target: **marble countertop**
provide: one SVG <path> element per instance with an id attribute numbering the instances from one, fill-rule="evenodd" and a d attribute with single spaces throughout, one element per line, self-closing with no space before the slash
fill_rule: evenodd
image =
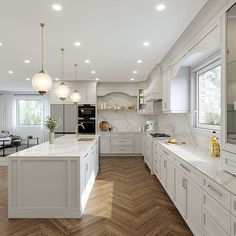
<path id="1" fill-rule="evenodd" d="M 221 160 L 218 158 L 213 158 L 207 153 L 199 149 L 195 146 L 193 146 L 186 144 L 179 145 L 173 144 L 166 144 L 165 141 L 156 139 L 154 142 L 158 142 L 160 144 L 168 150 L 179 157 L 180 158 L 185 161 L 199 171 L 219 184 L 227 190 L 236 195 L 236 176 L 233 175 L 221 169 Z"/>
<path id="2" fill-rule="evenodd" d="M 82 135 L 80 136 L 81 138 L 86 137 L 91 137 L 95 138 L 91 141 L 77 141 L 75 135 L 66 135 L 59 138 L 55 139 L 54 144 L 49 144 L 49 142 L 42 143 L 40 144 L 24 150 L 20 151 L 8 156 L 8 158 L 10 158 L 29 157 L 68 157 L 73 158 L 73 157 L 77 158 L 85 155 L 93 144 L 96 142 L 99 137 L 99 135 L 89 135 L 91 136 Z"/>

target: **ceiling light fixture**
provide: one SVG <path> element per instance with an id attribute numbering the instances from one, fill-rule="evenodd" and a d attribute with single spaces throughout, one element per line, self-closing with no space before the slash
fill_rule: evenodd
<path id="1" fill-rule="evenodd" d="M 142 60 L 137 60 L 137 63 L 140 64 L 142 63 Z"/>
<path id="2" fill-rule="evenodd" d="M 63 101 L 69 96 L 70 90 L 68 86 L 64 83 L 64 67 L 63 69 L 64 63 L 64 48 L 61 48 L 61 52 L 62 58 L 61 64 L 62 68 L 61 73 L 61 81 L 59 85 L 58 86 L 55 91 L 56 95 L 60 98 L 61 101 Z"/>
<path id="3" fill-rule="evenodd" d="M 94 70 L 92 70 L 91 73 L 94 74 L 97 72 Z"/>
<path id="4" fill-rule="evenodd" d="M 62 6 L 58 4 L 53 4 L 52 6 L 53 10 L 57 11 L 61 11 L 62 10 Z"/>
<path id="5" fill-rule="evenodd" d="M 163 4 L 159 4 L 156 6 L 156 10 L 161 11 L 165 10 L 166 8 L 167 7 Z"/>
<path id="6" fill-rule="evenodd" d="M 132 74 L 138 74 L 138 71 L 136 70 L 132 72 L 134 73 Z"/>
<path id="7" fill-rule="evenodd" d="M 150 43 L 148 42 L 143 42 L 143 46 L 146 47 L 150 46 Z"/>
<path id="8" fill-rule="evenodd" d="M 73 91 L 70 97 L 71 100 L 74 104 L 78 104 L 79 103 L 81 99 L 81 95 L 77 90 L 76 88 L 75 88 L 74 93 Z M 73 65 L 75 66 L 75 87 L 76 87 L 76 76 L 77 64 Z"/>
<path id="9" fill-rule="evenodd" d="M 134 78 L 131 78 L 131 81 L 134 81 Z"/>
<path id="10" fill-rule="evenodd" d="M 30 62 L 30 60 L 27 59 L 23 61 L 26 63 L 27 64 L 31 63 Z"/>
<path id="11" fill-rule="evenodd" d="M 58 78 L 53 79 L 56 81 L 57 81 L 60 79 Z"/>
<path id="12" fill-rule="evenodd" d="M 96 77 L 96 81 L 99 81 L 101 79 L 97 78 Z"/>
<path id="13" fill-rule="evenodd" d="M 80 42 L 76 42 L 73 44 L 77 47 L 81 46 L 81 43 Z"/>
<path id="14" fill-rule="evenodd" d="M 42 61 L 41 68 L 40 72 L 34 75 L 32 79 L 32 85 L 35 90 L 39 92 L 39 94 L 43 95 L 51 89 L 52 85 L 52 79 L 44 70 L 44 63 L 43 65 L 44 56 L 43 51 L 44 53 L 43 42 L 43 33 L 45 25 L 44 23 L 40 23 L 41 28 L 42 44 L 41 42 L 42 51 L 42 55 L 41 53 L 42 59 L 41 59 Z"/>
<path id="15" fill-rule="evenodd" d="M 0 43 L 0 47 L 4 44 Z"/>
<path id="16" fill-rule="evenodd" d="M 13 74 L 13 71 L 11 70 L 8 71 L 9 74 Z"/>
<path id="17" fill-rule="evenodd" d="M 30 78 L 26 78 L 27 81 L 30 81 Z"/>
<path id="18" fill-rule="evenodd" d="M 87 64 L 91 63 L 90 62 L 90 60 L 86 59 L 85 62 Z"/>

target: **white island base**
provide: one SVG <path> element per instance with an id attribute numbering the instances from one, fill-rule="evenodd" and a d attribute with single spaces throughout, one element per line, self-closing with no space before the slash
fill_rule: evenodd
<path id="1" fill-rule="evenodd" d="M 75 139 L 75 135 L 67 135 L 55 140 L 55 144 L 44 143 L 9 156 L 8 188 L 9 193 L 8 200 L 8 218 L 81 218 L 94 183 L 99 167 L 99 136 L 93 136 L 95 140 L 82 142 Z"/>

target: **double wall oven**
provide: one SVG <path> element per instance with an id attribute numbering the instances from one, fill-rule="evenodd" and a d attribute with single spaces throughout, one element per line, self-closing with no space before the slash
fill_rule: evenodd
<path id="1" fill-rule="evenodd" d="M 96 132 L 96 106 L 94 105 L 79 105 L 78 108 L 78 122 L 82 124 L 83 124 L 84 128 L 81 126 L 78 127 L 80 135 L 81 134 L 95 134 Z"/>

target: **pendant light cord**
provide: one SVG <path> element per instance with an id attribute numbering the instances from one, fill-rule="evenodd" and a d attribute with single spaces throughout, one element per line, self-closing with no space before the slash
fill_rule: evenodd
<path id="1" fill-rule="evenodd" d="M 77 70 L 77 64 L 73 65 L 75 66 L 75 92 L 77 92 L 76 86 L 77 88 L 76 82 L 77 72 L 76 74 Z"/>
<path id="2" fill-rule="evenodd" d="M 41 50 L 42 48 L 41 56 L 41 64 L 42 62 L 41 67 L 41 71 L 44 72 L 44 40 L 43 42 L 44 38 L 43 39 L 44 35 L 44 30 L 45 24 L 44 23 L 40 23 L 41 29 L 42 29 L 41 32 L 41 40 L 42 38 L 41 43 Z"/>
<path id="3" fill-rule="evenodd" d="M 61 48 L 62 55 L 62 59 L 61 64 L 62 62 L 62 66 L 61 77 L 62 75 L 61 83 L 64 83 L 64 77 L 63 79 L 64 75 L 64 67 L 63 69 L 64 61 L 64 48 Z"/>

